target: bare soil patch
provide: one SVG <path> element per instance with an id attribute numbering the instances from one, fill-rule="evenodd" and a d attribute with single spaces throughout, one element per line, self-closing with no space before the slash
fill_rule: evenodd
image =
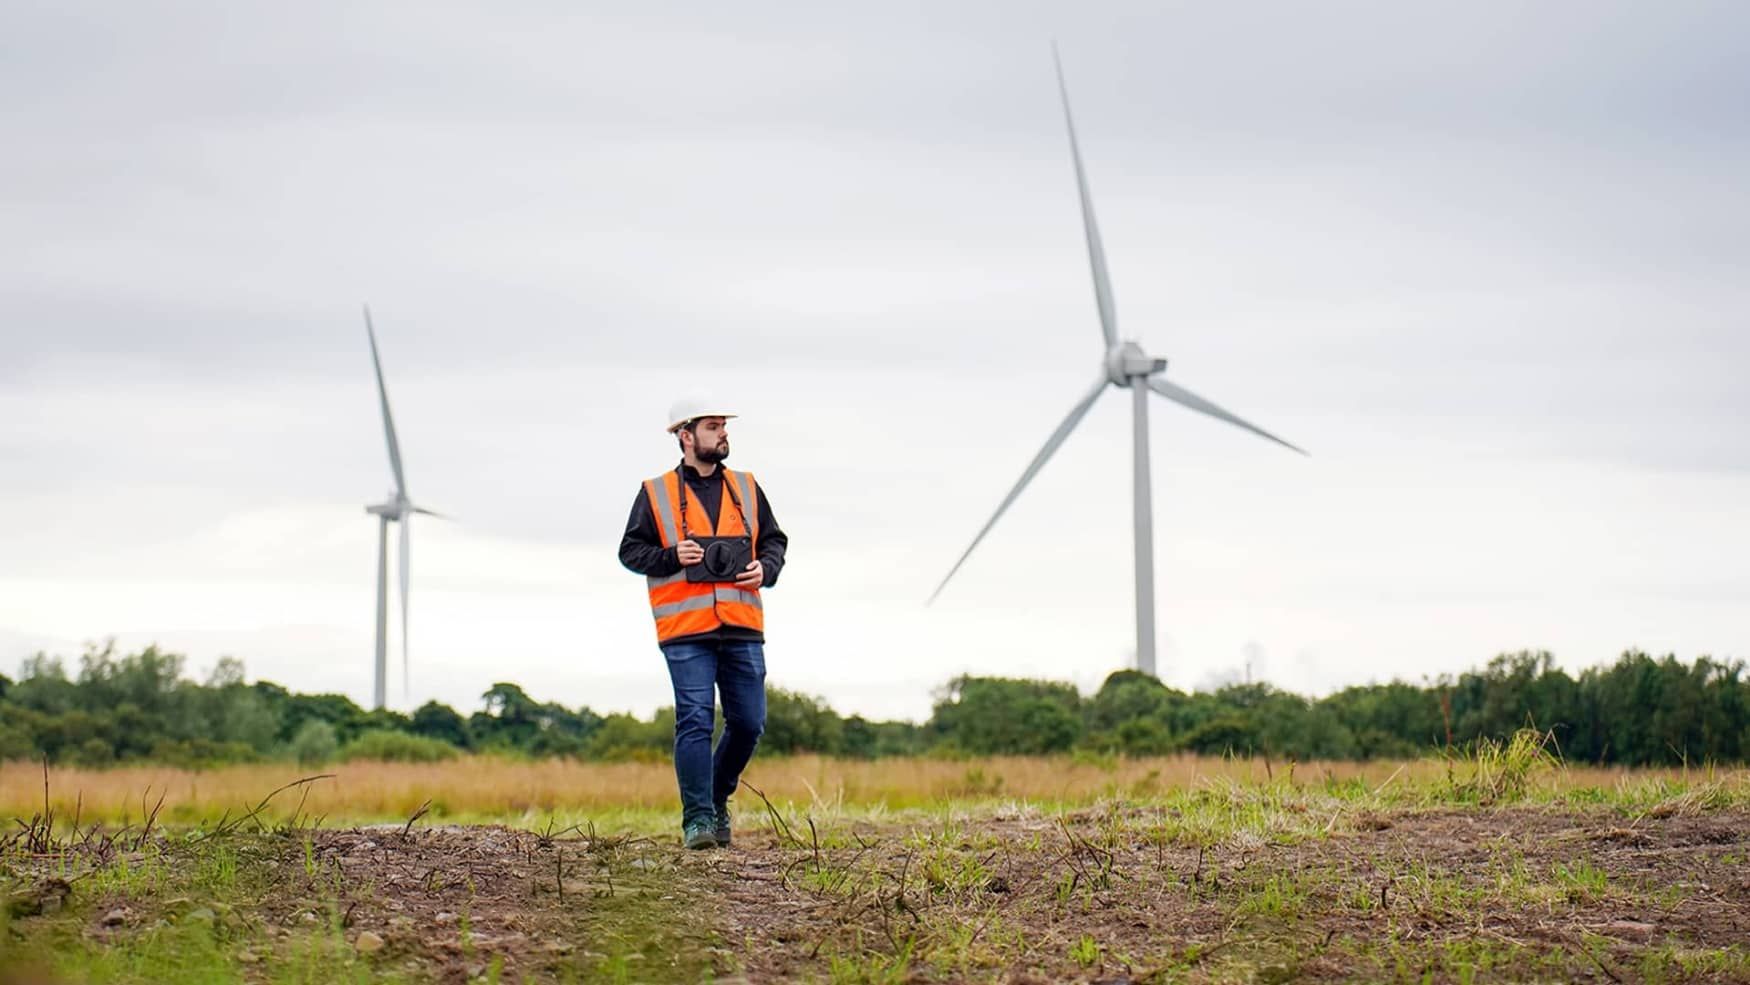
<path id="1" fill-rule="evenodd" d="M 1525 808 L 1374 814 L 1334 820 L 1328 836 L 1283 843 L 1245 828 L 1206 842 L 1174 837 L 1172 819 L 1160 810 L 1114 808 L 1057 816 L 1022 814 L 940 826 L 937 841 L 873 827 L 855 834 L 854 843 L 815 852 L 770 830 L 744 838 L 747 847 L 723 858 L 713 876 L 754 980 L 803 978 L 820 972 L 823 954 L 860 958 L 874 972 L 895 967 L 882 957 L 909 953 L 906 976 L 913 980 L 1108 981 L 1349 979 L 1678 981 L 1750 980 L 1750 814 L 1735 812 L 1634 821 L 1612 811 L 1584 814 Z"/>
<path id="2" fill-rule="evenodd" d="M 1316 807 L 1290 805 L 1278 816 L 1193 817 L 1171 807 L 1118 804 L 1065 813 L 1017 809 L 880 821 L 777 819 L 744 813 L 734 849 L 686 853 L 675 840 L 455 826 L 292 831 L 234 842 L 235 892 L 222 902 L 146 890 L 91 892 L 86 881 L 13 867 L 9 899 L 18 901 L 6 932 L 21 941 L 51 921 L 77 918 L 83 940 L 126 949 L 156 928 L 201 919 L 215 925 L 225 955 L 253 979 L 317 940 L 380 972 L 438 982 L 616 980 L 1124 982 L 1344 980 L 1467 981 L 1750 981 L 1750 812 L 1738 808 L 1657 816 L 1525 807 L 1319 813 Z M 208 865 L 212 858 L 186 852 L 178 864 Z"/>
<path id="3" fill-rule="evenodd" d="M 575 831 L 556 836 L 500 827 L 446 826 L 405 831 L 389 828 L 308 832 L 282 854 L 274 870 L 278 890 L 264 899 L 260 915 L 284 937 L 310 925 L 336 924 L 356 948 L 360 935 L 371 932 L 382 942 L 377 961 L 397 965 L 412 978 L 464 983 L 491 974 L 503 981 L 591 978 L 622 968 L 638 980 L 685 980 L 709 967 L 708 939 L 682 949 L 666 947 L 669 934 L 649 932 L 711 893 L 699 870 L 672 844 L 631 836 L 590 837 Z"/>

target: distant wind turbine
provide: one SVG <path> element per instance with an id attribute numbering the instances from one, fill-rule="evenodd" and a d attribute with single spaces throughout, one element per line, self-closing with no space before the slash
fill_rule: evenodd
<path id="1" fill-rule="evenodd" d="M 400 451 L 388 400 L 379 353 L 368 304 L 364 313 L 379 395 L 390 463 L 396 487 L 385 502 L 365 507 L 366 512 L 379 517 L 379 540 L 373 706 L 376 710 L 385 708 L 387 687 L 388 551 L 388 527 L 391 522 L 400 523 L 399 561 L 398 565 L 401 608 L 401 631 L 404 697 L 409 693 L 408 624 L 410 577 L 410 516 L 415 513 L 436 516 L 442 515 L 413 504 L 409 497 Z"/>
<path id="2" fill-rule="evenodd" d="M 1305 451 L 1164 378 L 1167 360 L 1149 356 L 1135 341 L 1119 339 L 1113 294 L 1089 188 L 1078 147 L 1063 71 L 1054 46 L 1053 53 L 1067 126 L 1104 345 L 1099 377 L 1054 431 L 990 518 L 929 598 L 933 602 L 986 535 L 1109 386 L 1131 390 L 1133 421 L 1136 657 L 1138 670 L 1153 677 L 1156 673 L 1152 541 L 1152 513 L 1148 429 L 1148 391 L 1191 409 L 1244 429 L 1304 455 Z"/>

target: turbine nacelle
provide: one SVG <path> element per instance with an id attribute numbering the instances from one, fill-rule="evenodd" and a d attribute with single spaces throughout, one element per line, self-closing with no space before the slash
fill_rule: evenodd
<path id="1" fill-rule="evenodd" d="M 1118 387 L 1129 387 L 1133 379 L 1142 378 L 1164 371 L 1167 365 L 1167 359 L 1148 356 L 1135 341 L 1127 341 L 1110 347 L 1104 358 L 1104 369 L 1108 380 Z"/>
<path id="2" fill-rule="evenodd" d="M 400 521 L 409 510 L 409 504 L 392 500 L 364 507 L 365 511 L 369 514 L 384 517 L 393 521 Z"/>

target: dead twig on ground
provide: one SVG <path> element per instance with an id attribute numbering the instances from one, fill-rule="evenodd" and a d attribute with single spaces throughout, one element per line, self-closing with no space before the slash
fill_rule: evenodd
<path id="1" fill-rule="evenodd" d="M 222 820 L 220 824 L 210 831 L 198 835 L 193 841 L 201 841 L 230 835 L 240 828 L 245 822 L 256 821 L 259 816 L 267 807 L 274 797 L 286 790 L 312 783 L 322 779 L 334 778 L 335 774 L 319 774 L 302 778 L 283 785 L 266 795 L 254 808 L 232 820 Z M 156 817 L 156 808 L 151 816 Z M 162 804 L 162 795 L 159 803 Z"/>
<path id="2" fill-rule="evenodd" d="M 431 805 L 432 801 L 427 798 L 419 807 L 408 819 L 400 833 L 402 840 L 406 841 L 409 836 L 412 825 L 427 813 Z"/>

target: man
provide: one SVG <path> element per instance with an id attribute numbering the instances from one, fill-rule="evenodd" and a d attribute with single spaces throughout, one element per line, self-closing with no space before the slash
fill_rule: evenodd
<path id="1" fill-rule="evenodd" d="M 774 586 L 785 560 L 787 537 L 777 524 L 764 491 L 750 474 L 721 467 L 730 453 L 725 421 L 735 415 L 690 399 L 672 406 L 667 430 L 676 437 L 683 457 L 676 469 L 644 482 L 633 505 L 618 556 L 628 569 L 646 576 L 659 645 L 666 660 L 675 696 L 675 766 L 683 812 L 683 842 L 689 850 L 731 845 L 729 801 L 764 729 L 766 711 L 762 589 Z M 721 696 L 725 728 L 713 752 L 714 686 Z M 710 564 L 699 538 L 709 538 Z M 738 537 L 746 554 L 733 555 Z"/>

